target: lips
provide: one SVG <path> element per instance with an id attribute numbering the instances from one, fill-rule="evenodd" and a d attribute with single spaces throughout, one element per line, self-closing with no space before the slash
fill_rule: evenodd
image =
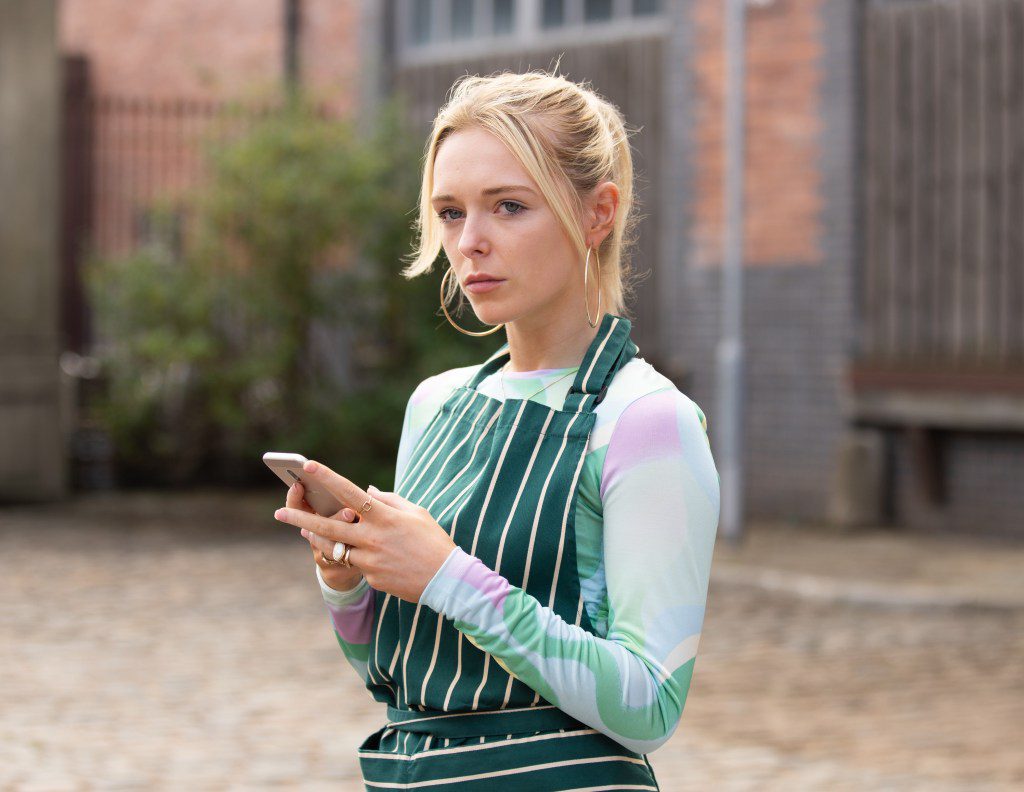
<path id="1" fill-rule="evenodd" d="M 486 293 L 498 288 L 504 281 L 503 279 L 477 279 L 477 280 L 466 283 L 465 290 L 472 294 L 481 294 Z"/>

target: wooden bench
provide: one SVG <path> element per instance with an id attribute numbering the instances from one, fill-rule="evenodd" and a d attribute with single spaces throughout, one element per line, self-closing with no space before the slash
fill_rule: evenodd
<path id="1" fill-rule="evenodd" d="M 1024 432 L 1024 369 L 972 369 L 930 368 L 919 366 L 853 362 L 846 370 L 846 387 L 842 400 L 842 410 L 850 426 L 865 428 L 871 427 L 902 431 L 906 434 L 918 480 L 930 502 L 936 505 L 944 502 L 946 493 L 943 438 L 950 432 L 960 431 L 1004 433 Z"/>

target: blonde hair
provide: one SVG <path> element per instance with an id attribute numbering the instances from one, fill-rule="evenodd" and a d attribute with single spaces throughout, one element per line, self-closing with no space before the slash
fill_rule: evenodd
<path id="1" fill-rule="evenodd" d="M 633 290 L 627 253 L 634 243 L 636 223 L 633 164 L 627 129 L 621 112 L 587 85 L 578 84 L 555 74 L 535 70 L 523 73 L 504 72 L 488 76 L 465 75 L 453 85 L 447 103 L 438 111 L 426 148 L 418 215 L 414 227 L 419 236 L 403 275 L 409 279 L 430 271 L 442 247 L 442 226 L 431 205 L 434 163 L 440 146 L 449 135 L 468 128 L 481 127 L 501 139 L 534 180 L 580 256 L 581 267 L 588 251 L 582 227 L 583 198 L 604 181 L 613 181 L 619 189 L 619 202 L 611 231 L 591 256 L 589 278 L 592 283 L 597 273 L 595 254 L 600 263 L 601 311 L 626 316 L 625 302 Z M 456 278 L 449 278 L 446 305 L 460 290 Z"/>

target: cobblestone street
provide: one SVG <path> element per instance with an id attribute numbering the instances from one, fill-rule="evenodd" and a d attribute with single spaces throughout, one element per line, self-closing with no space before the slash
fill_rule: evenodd
<path id="1" fill-rule="evenodd" d="M 308 545 L 294 530 L 272 520 L 272 510 L 284 503 L 282 492 L 92 495 L 60 505 L 0 507 L 0 664 L 3 670 L 3 706 L 0 712 L 0 788 L 22 790 L 155 789 L 243 789 L 362 790 L 355 747 L 383 722 L 383 706 L 372 700 L 338 649 L 318 590 Z M 670 742 L 649 757 L 664 790 L 1008 790 L 1024 788 L 1024 610 L 1018 578 L 1024 549 L 1007 546 L 968 552 L 959 544 L 904 541 L 900 549 L 792 529 L 757 528 L 746 551 L 719 546 L 696 673 L 682 722 Z M 890 583 L 910 576 L 893 565 L 914 548 L 934 561 L 915 588 Z M 928 601 L 929 593 L 959 592 L 964 602 Z M 846 566 L 830 570 L 822 558 L 839 558 Z"/>

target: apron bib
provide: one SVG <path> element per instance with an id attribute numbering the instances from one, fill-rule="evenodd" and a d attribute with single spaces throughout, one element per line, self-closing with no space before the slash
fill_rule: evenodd
<path id="1" fill-rule="evenodd" d="M 377 590 L 366 685 L 376 700 L 387 703 L 387 724 L 364 740 L 358 754 L 367 789 L 406 789 L 457 790 L 611 788 L 658 789 L 648 760 L 552 705 L 464 636 L 451 622 L 429 608 Z M 454 389 L 417 442 L 397 492 L 426 509 L 460 547 L 571 623 L 593 633 L 579 587 L 574 526 L 579 478 L 595 419 L 594 408 L 602 400 L 614 375 L 639 352 L 629 336 L 631 322 L 623 317 L 606 313 L 559 411 L 527 399 L 497 400 L 477 391 L 478 384 L 509 360 L 508 343 L 486 360 L 469 382 Z"/>

